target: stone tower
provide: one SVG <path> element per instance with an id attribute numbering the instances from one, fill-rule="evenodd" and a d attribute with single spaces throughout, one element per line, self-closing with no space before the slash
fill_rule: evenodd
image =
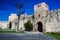
<path id="1" fill-rule="evenodd" d="M 44 2 L 42 2 L 42 3 L 34 5 L 34 15 L 35 19 L 34 20 L 34 24 L 33 31 L 36 31 L 45 32 L 46 21 L 46 17 L 49 12 L 49 9 L 48 5 Z"/>

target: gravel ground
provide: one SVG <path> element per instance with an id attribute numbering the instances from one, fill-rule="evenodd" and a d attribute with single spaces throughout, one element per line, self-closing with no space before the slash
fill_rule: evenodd
<path id="1" fill-rule="evenodd" d="M 42 34 L 0 34 L 0 40 L 57 40 L 55 38 Z"/>

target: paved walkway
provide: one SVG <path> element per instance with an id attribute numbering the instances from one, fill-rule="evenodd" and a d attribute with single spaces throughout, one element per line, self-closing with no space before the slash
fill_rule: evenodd
<path id="1" fill-rule="evenodd" d="M 0 34 L 0 40 L 57 40 L 55 38 L 48 36 L 47 36 L 43 34 L 36 34 L 32 33 L 34 34 L 30 33 L 32 34 Z"/>

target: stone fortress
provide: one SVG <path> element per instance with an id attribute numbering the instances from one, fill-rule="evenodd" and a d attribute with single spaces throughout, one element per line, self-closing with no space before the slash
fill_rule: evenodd
<path id="1" fill-rule="evenodd" d="M 59 27 L 60 23 L 60 9 L 56 10 L 49 11 L 49 8 L 47 4 L 43 2 L 34 6 L 34 15 L 35 19 L 34 24 L 35 22 L 34 29 L 32 30 L 43 32 L 60 32 L 60 25 Z"/>
<path id="2" fill-rule="evenodd" d="M 21 15 L 19 25 L 19 30 L 24 30 L 25 28 L 24 27 L 24 23 L 25 23 L 29 20 L 31 20 L 31 23 L 33 23 L 33 27 L 34 25 L 33 30 L 33 31 L 38 32 L 36 31 L 43 32 L 60 32 L 60 25 L 59 27 L 60 23 L 60 9 L 56 10 L 49 11 L 49 6 L 44 2 L 34 5 L 34 14 L 32 15 L 27 15 L 26 13 Z M 12 21 L 12 28 L 10 29 L 15 29 L 17 27 L 16 22 L 17 24 L 17 19 L 18 19 L 17 15 L 13 13 L 13 15 L 12 13 L 9 17 L 8 25 L 10 21 L 11 23 Z M 32 17 L 32 16 L 34 16 L 33 20 Z"/>

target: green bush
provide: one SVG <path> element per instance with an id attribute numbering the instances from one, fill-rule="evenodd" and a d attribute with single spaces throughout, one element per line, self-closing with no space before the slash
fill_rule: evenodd
<path id="1" fill-rule="evenodd" d="M 33 29 L 33 25 L 29 19 L 24 25 L 25 29 L 25 31 L 32 31 Z"/>
<path id="2" fill-rule="evenodd" d="M 50 32 L 46 33 L 46 35 L 51 36 L 57 39 L 58 40 L 60 40 L 60 34 L 58 33 L 48 33 Z"/>

